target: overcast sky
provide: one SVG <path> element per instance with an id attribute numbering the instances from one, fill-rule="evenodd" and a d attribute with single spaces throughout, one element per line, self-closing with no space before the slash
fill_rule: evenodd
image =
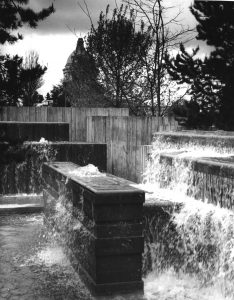
<path id="1" fill-rule="evenodd" d="M 39 52 L 40 62 L 48 67 L 47 73 L 44 77 L 45 83 L 41 89 L 40 92 L 44 94 L 51 90 L 52 86 L 58 84 L 63 75 L 62 71 L 66 63 L 68 57 L 75 48 L 78 37 L 83 36 L 89 31 L 90 27 L 89 20 L 82 11 L 77 3 L 77 0 L 29 0 L 30 7 L 39 10 L 43 7 L 47 7 L 53 2 L 56 12 L 40 23 L 36 29 L 23 28 L 19 31 L 24 34 L 24 39 L 13 45 L 5 46 L 4 53 L 24 55 L 31 50 Z M 181 22 L 185 25 L 195 26 L 195 20 L 193 16 L 189 11 L 189 7 L 193 1 L 191 0 L 163 0 L 166 5 L 176 6 L 179 8 L 183 9 L 183 13 L 180 17 Z M 86 0 L 94 22 L 97 20 L 101 10 L 105 10 L 107 3 L 111 7 L 115 7 L 115 0 Z M 117 4 L 121 4 L 121 0 L 116 0 Z M 190 46 L 193 44 L 197 45 L 196 39 Z M 84 5 L 82 0 L 80 0 L 80 4 Z M 171 11 L 171 15 L 176 12 Z"/>

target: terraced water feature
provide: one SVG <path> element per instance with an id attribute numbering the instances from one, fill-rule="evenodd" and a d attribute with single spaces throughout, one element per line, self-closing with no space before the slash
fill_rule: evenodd
<path id="1" fill-rule="evenodd" d="M 101 299 L 131 299 L 148 300 L 152 299 L 169 300 L 201 299 L 230 300 L 234 299 L 233 281 L 234 277 L 234 215 L 232 210 L 233 206 L 233 149 L 232 138 L 230 134 L 225 145 L 225 136 L 208 138 L 210 134 L 203 133 L 202 143 L 200 145 L 196 133 L 190 134 L 183 141 L 185 133 L 183 133 L 181 140 L 178 136 L 176 142 L 167 134 L 155 138 L 148 160 L 148 165 L 145 171 L 143 183 L 137 186 L 129 182 L 129 188 L 146 190 L 146 199 L 143 209 L 143 219 L 144 249 L 142 270 L 143 274 L 144 294 L 133 293 L 121 295 L 121 287 L 116 295 L 102 296 Z M 61 233 L 54 228 L 45 227 L 43 213 L 32 214 L 0 216 L 0 248 L 1 252 L 0 263 L 0 298 L 5 299 L 97 299 L 98 297 L 91 294 L 82 281 L 70 260 Z M 61 222 L 68 220 L 69 212 L 62 206 L 59 198 L 56 205 Z M 78 177 L 85 176 L 87 181 L 87 174 L 80 172 Z M 8 198 L 8 203 L 18 201 Z"/>

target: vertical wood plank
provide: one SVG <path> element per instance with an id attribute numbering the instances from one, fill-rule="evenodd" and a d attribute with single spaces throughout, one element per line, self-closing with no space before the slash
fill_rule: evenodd
<path id="1" fill-rule="evenodd" d="M 63 108 L 61 107 L 57 107 L 57 109 L 54 120 L 56 122 L 63 122 Z"/>
<path id="2" fill-rule="evenodd" d="M 71 126 L 72 128 L 71 123 L 71 107 L 68 107 L 64 108 L 64 121 L 69 123 L 69 139 L 71 142 L 72 138 L 72 131 Z"/>
<path id="3" fill-rule="evenodd" d="M 111 130 L 112 126 L 112 118 L 110 117 L 106 117 L 105 130 L 106 141 L 107 147 L 107 172 L 113 174 L 113 155 L 112 138 L 112 134 Z"/>
<path id="4" fill-rule="evenodd" d="M 86 129 L 86 140 L 88 143 L 92 143 L 93 141 L 93 133 L 92 135 L 93 131 L 92 124 L 93 121 L 92 117 L 86 117 L 86 124 L 87 122 Z"/>
<path id="5" fill-rule="evenodd" d="M 36 120 L 35 111 L 35 107 L 29 107 L 29 122 L 35 122 Z"/>
<path id="6" fill-rule="evenodd" d="M 47 110 L 47 122 L 53 122 L 53 116 L 55 111 L 53 107 L 48 107 Z"/>
<path id="7" fill-rule="evenodd" d="M 1 110 L 1 121 L 7 121 L 7 107 L 2 107 Z"/>
<path id="8" fill-rule="evenodd" d="M 71 141 L 76 141 L 76 108 L 74 107 L 72 107 L 71 112 Z"/>
<path id="9" fill-rule="evenodd" d="M 136 127 L 136 154 L 135 158 L 136 162 L 136 166 L 135 171 L 136 169 L 136 175 L 135 180 L 136 182 L 140 182 L 141 180 L 141 158 L 140 151 L 141 147 L 142 133 L 142 120 L 141 118 L 137 118 Z"/>
<path id="10" fill-rule="evenodd" d="M 135 125 L 135 118 L 131 117 L 128 118 L 127 138 L 127 164 L 126 162 L 127 168 L 127 177 L 129 180 L 134 179 L 135 169 L 135 160 L 136 144 Z"/>

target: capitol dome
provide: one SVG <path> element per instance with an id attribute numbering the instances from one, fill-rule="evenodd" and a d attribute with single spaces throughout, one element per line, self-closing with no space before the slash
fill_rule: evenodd
<path id="1" fill-rule="evenodd" d="M 74 57 L 78 55 L 85 55 L 86 51 L 85 51 L 83 38 L 78 38 L 77 45 L 76 44 L 76 49 L 70 54 L 68 58 L 65 66 L 63 70 L 65 79 L 68 75 L 68 72 L 66 71 L 70 68 L 69 67 L 73 62 Z"/>
<path id="2" fill-rule="evenodd" d="M 72 61 L 76 51 L 74 50 L 69 56 L 66 63 L 65 67 L 66 69 L 66 65 L 67 66 L 72 63 Z"/>

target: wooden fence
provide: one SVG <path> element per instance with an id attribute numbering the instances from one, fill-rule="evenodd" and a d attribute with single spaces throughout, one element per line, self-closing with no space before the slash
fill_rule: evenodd
<path id="1" fill-rule="evenodd" d="M 147 117 L 143 118 L 135 117 L 87 117 L 87 141 L 96 143 L 101 142 L 107 143 L 107 154 L 108 158 L 107 163 L 107 171 L 113 174 L 136 182 L 140 182 L 142 177 L 142 163 L 141 146 L 151 144 L 154 133 L 158 131 L 169 131 L 177 129 L 177 122 L 172 118 L 165 118 Z"/>
<path id="2" fill-rule="evenodd" d="M 93 108 L 59 107 L 4 107 L 0 109 L 0 121 L 8 121 L 31 122 L 66 122 L 70 123 L 69 130 L 70 141 L 81 141 L 85 142 L 87 140 L 86 135 L 86 116 L 128 116 L 129 112 L 128 108 Z"/>
<path id="3" fill-rule="evenodd" d="M 128 109 L 102 108 L 79 108 L 47 107 L 23 107 L 19 108 L 15 107 L 5 107 L 0 110 L 0 121 L 48 122 L 68 122 L 70 125 L 70 141 L 88 142 L 97 143 L 107 143 L 108 159 L 107 164 L 108 172 L 121 177 L 137 182 L 141 182 L 142 164 L 141 146 L 151 144 L 154 131 L 169 131 L 177 129 L 177 122 L 172 118 L 167 117 L 163 118 L 151 117 L 129 117 Z"/>

